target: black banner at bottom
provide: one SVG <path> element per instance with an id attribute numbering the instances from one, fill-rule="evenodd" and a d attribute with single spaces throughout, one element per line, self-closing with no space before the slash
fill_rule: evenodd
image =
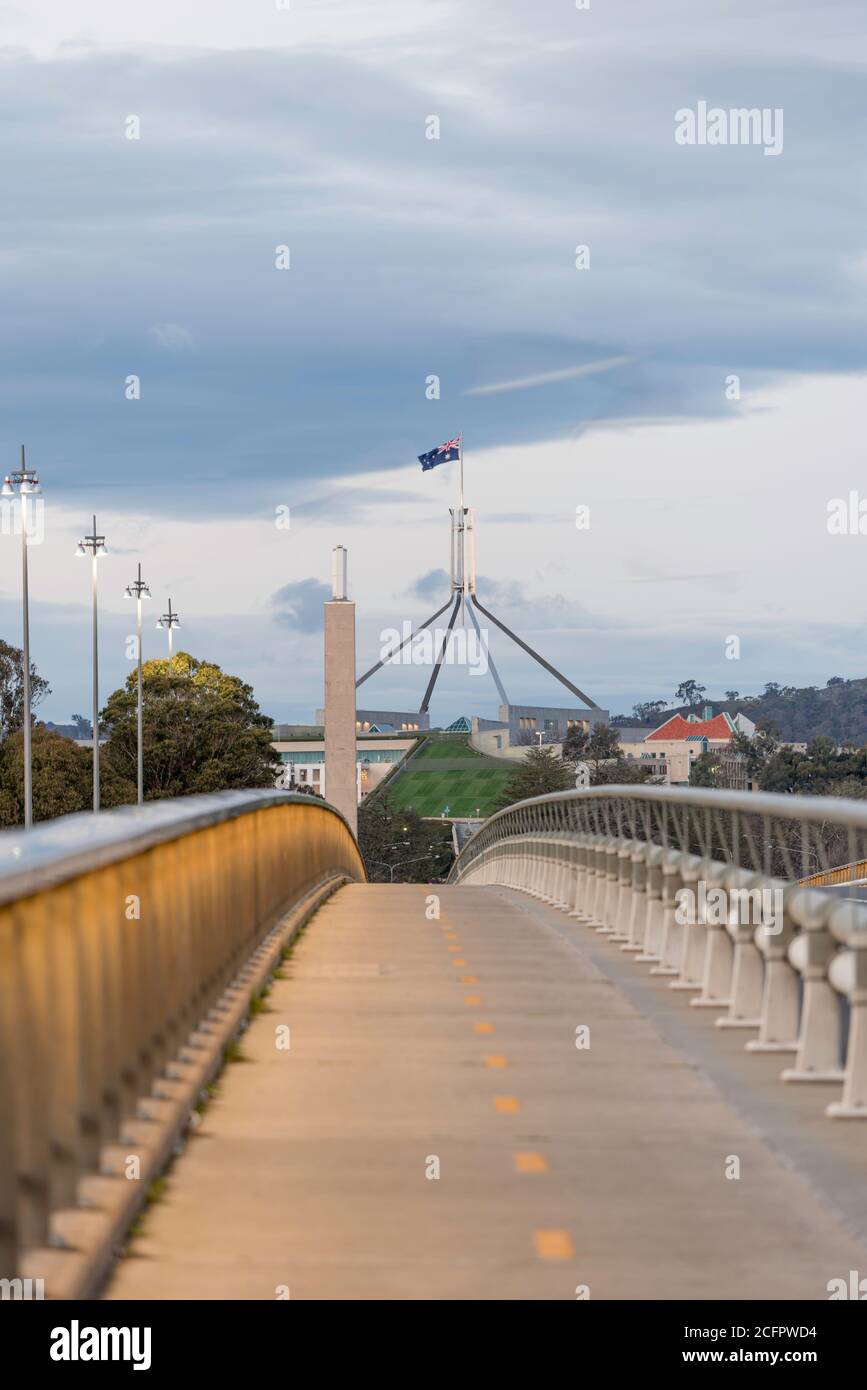
<path id="1" fill-rule="evenodd" d="M 377 1327 L 374 1303 L 244 1302 L 33 1302 L 5 1300 L 0 1301 L 0 1335 L 6 1360 L 50 1378 L 93 1377 L 101 1373 L 161 1376 L 174 1372 L 259 1375 L 266 1371 L 289 1372 L 288 1355 L 302 1355 L 312 1347 L 303 1341 L 285 1342 L 287 1331 L 296 1339 L 325 1331 L 328 1341 L 311 1345 L 326 1357 L 331 1372 L 343 1346 L 356 1368 L 363 1357 L 369 1374 L 388 1370 L 396 1357 L 404 1376 L 429 1378 L 441 1363 L 445 1374 L 454 1374 L 456 1352 L 468 1329 L 452 1325 L 449 1333 L 417 1304 L 399 1303 L 402 1321 Z M 842 1297 L 826 1302 L 576 1302 L 568 1316 L 545 1314 L 546 1332 L 565 1337 L 561 1355 L 591 1355 L 609 1372 L 638 1367 L 651 1373 L 683 1369 L 810 1366 L 823 1373 L 859 1363 L 865 1335 L 864 1311 L 843 1305 L 856 1300 Z M 508 1329 L 514 1336 L 487 1344 L 483 1359 L 512 1358 L 528 1345 L 520 1341 L 522 1316 L 510 1311 Z M 425 1342 L 417 1371 L 407 1364 L 405 1338 L 412 1330 L 412 1307 L 417 1307 Z M 364 1307 L 364 1323 L 359 1325 L 360 1341 L 345 1341 L 352 1306 Z M 327 1308 L 328 1323 L 319 1324 L 317 1313 Z M 534 1315 L 526 1330 L 537 1329 Z"/>

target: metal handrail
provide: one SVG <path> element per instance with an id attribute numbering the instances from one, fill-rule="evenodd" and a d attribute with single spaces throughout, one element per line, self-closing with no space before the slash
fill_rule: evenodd
<path id="1" fill-rule="evenodd" d="M 151 801 L 141 806 L 125 805 L 98 813 L 78 812 L 47 821 L 26 831 L 21 827 L 0 831 L 0 904 L 10 902 L 142 852 L 154 846 L 269 806 L 280 804 L 310 804 L 310 797 L 277 789 L 241 789 Z M 317 799 L 318 806 L 331 812 L 350 829 L 344 815 L 324 799 Z"/>
<path id="2" fill-rule="evenodd" d="M 104 1170 L 105 1155 L 119 1142 L 140 1153 L 127 1128 L 180 1070 L 220 1064 L 219 1049 L 207 1063 L 207 1040 L 243 995 L 254 963 L 293 922 L 345 881 L 367 881 L 359 846 L 343 815 L 321 799 L 267 788 L 195 796 L 63 817 L 31 830 L 0 833 L 0 1279 L 14 1276 L 24 1252 L 58 1242 L 57 1219 L 80 1202 L 80 1181 Z M 136 1190 L 119 1178 L 120 1192 Z"/>
<path id="3" fill-rule="evenodd" d="M 789 855 L 810 852 L 816 828 L 833 826 L 848 832 L 848 863 L 867 857 L 867 803 L 850 799 L 811 797 L 702 788 L 654 787 L 612 784 L 598 787 L 555 793 L 531 798 L 495 812 L 465 844 L 452 869 L 448 882 L 458 882 L 475 858 L 499 838 L 542 828 L 550 829 L 565 828 L 573 810 L 575 822 L 594 817 L 600 826 L 616 807 L 621 818 L 632 808 L 656 813 L 659 826 L 669 812 L 679 815 L 681 827 L 699 813 L 727 817 L 730 823 L 780 822 L 805 828 L 800 845 L 786 845 Z M 734 840 L 726 862 L 738 864 L 740 841 Z M 660 831 L 660 843 L 678 842 L 664 826 Z M 781 876 L 799 880 L 807 874 L 794 871 Z M 764 848 L 780 848 L 766 833 Z M 836 866 L 828 862 L 820 872 L 828 872 Z M 864 853 L 859 855 L 856 845 L 863 845 Z"/>
<path id="4" fill-rule="evenodd" d="M 448 880 L 471 888 L 493 886 L 520 891 L 566 913 L 693 998 L 692 1004 L 715 1012 L 719 1028 L 746 1030 L 748 1052 L 792 1054 L 783 1081 L 841 1085 L 842 1093 L 825 1108 L 830 1117 L 867 1119 L 867 905 L 855 895 L 816 884 L 820 876 L 828 885 L 867 858 L 867 807 L 863 801 L 689 788 L 612 785 L 535 797 L 495 813 L 463 848 Z"/>

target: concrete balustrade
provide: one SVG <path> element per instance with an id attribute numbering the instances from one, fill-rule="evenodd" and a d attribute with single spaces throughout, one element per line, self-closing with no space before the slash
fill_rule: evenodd
<path id="1" fill-rule="evenodd" d="M 828 921 L 831 937 L 844 948 L 831 959 L 828 973 L 831 986 L 846 997 L 850 1011 L 842 1099 L 828 1105 L 826 1113 L 833 1118 L 867 1118 L 867 907 L 851 902 L 841 902 L 832 909 Z"/>
<path id="2" fill-rule="evenodd" d="M 746 1052 L 792 1054 L 792 1063 L 780 1073 L 783 1081 L 837 1084 L 842 1094 L 825 1108 L 832 1118 L 867 1118 L 867 907 L 754 867 L 760 850 L 770 863 L 770 852 L 789 834 L 789 863 L 798 861 L 797 824 L 812 847 L 817 826 L 835 822 L 857 830 L 867 848 L 867 809 L 860 803 L 682 789 L 610 787 L 547 796 L 498 813 L 464 846 L 450 880 L 469 885 L 486 881 L 487 863 L 496 862 L 498 883 L 539 897 L 604 938 L 689 998 L 691 1008 L 712 1010 L 716 1027 L 755 1034 L 744 1041 Z M 760 816 L 770 844 L 748 840 L 742 821 Z M 714 815 L 717 835 L 710 853 L 709 815 Z"/>
<path id="3" fill-rule="evenodd" d="M 711 864 L 707 859 L 687 853 L 682 856 L 680 868 L 682 888 L 693 896 L 681 905 L 684 920 L 682 928 L 682 945 L 678 978 L 670 983 L 672 989 L 690 991 L 702 990 L 704 963 L 707 946 L 707 929 L 706 892 Z M 700 885 L 704 885 L 705 891 L 701 891 Z"/>
<path id="4" fill-rule="evenodd" d="M 285 793 L 249 791 L 186 798 L 102 813 L 68 816 L 31 830 L 0 833 L 0 1278 L 15 1278 L 22 1249 L 65 1244 L 57 1213 L 78 1207 L 84 1178 L 101 1172 L 107 1147 L 122 1141 L 136 1120 L 160 1112 L 160 1089 L 195 1048 L 203 1046 L 257 967 L 263 944 L 287 912 L 345 882 L 367 878 L 356 843 L 344 819 L 325 803 Z"/>
<path id="5" fill-rule="evenodd" d="M 790 906 L 791 915 L 800 932 L 791 942 L 787 954 L 789 962 L 800 974 L 802 981 L 802 999 L 797 1051 L 794 1065 L 782 1073 L 786 1082 L 837 1083 L 844 1079 L 840 1058 L 840 1011 L 835 991 L 828 978 L 829 965 L 838 948 L 827 925 L 836 900 L 816 889 L 804 889 L 792 895 Z"/>

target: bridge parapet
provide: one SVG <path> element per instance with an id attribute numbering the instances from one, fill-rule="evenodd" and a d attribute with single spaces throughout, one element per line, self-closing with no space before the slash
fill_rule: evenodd
<path id="1" fill-rule="evenodd" d="M 833 883 L 833 863 L 867 861 L 867 809 L 863 802 L 696 789 L 607 786 L 534 798 L 505 809 L 489 819 L 463 848 L 449 881 L 468 885 L 497 884 L 520 890 L 563 911 L 669 981 L 671 989 L 692 993 L 691 1006 L 716 1011 L 716 1027 L 754 1033 L 744 1045 L 749 1052 L 792 1054 L 781 1080 L 838 1085 L 840 1096 L 825 1107 L 828 1116 L 867 1119 L 867 903 L 812 885 L 822 879 Z"/>
<path id="2" fill-rule="evenodd" d="M 0 1280 L 24 1272 L 39 1279 L 52 1264 L 48 1249 L 95 1244 L 74 1213 L 89 1205 L 115 1212 L 98 1230 L 96 1244 L 109 1252 L 178 1138 L 207 1082 L 222 1064 L 223 1049 L 247 1017 L 251 995 L 279 959 L 282 943 L 336 886 L 367 878 L 355 838 L 342 816 L 325 802 L 283 792 L 253 790 L 190 797 L 62 818 L 33 829 L 0 833 Z M 80 1269 L 62 1291 L 84 1293 L 99 1276 L 98 1261 L 79 1247 Z"/>

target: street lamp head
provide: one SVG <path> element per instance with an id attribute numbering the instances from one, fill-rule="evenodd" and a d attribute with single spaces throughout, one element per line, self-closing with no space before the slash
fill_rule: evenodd
<path id="1" fill-rule="evenodd" d="M 0 489 L 0 495 L 6 497 L 10 497 L 14 496 L 14 490 L 12 486 L 10 477 L 7 475 L 4 479 L 2 489 Z"/>
<path id="2" fill-rule="evenodd" d="M 79 543 L 74 553 L 76 557 L 86 557 L 87 551 L 83 543 Z"/>

